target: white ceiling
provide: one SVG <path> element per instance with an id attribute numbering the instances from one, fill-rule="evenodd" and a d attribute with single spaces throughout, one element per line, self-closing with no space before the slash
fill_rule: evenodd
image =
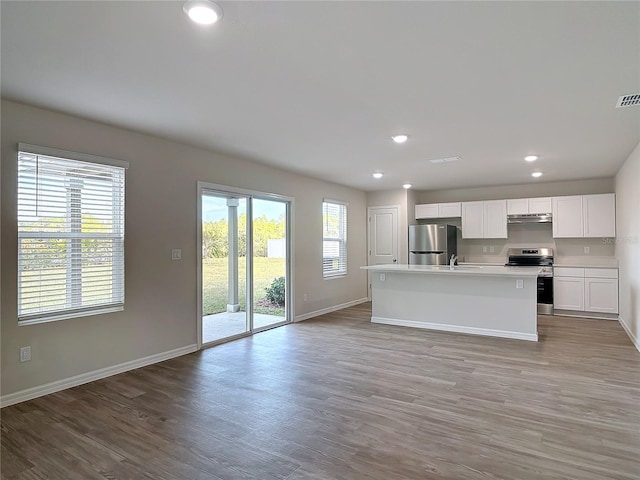
<path id="1" fill-rule="evenodd" d="M 1 2 L 1 88 L 4 97 L 200 146 L 245 156 L 257 161 L 366 190 L 392 189 L 408 181 L 420 190 L 510 184 L 612 176 L 640 140 L 640 107 L 614 108 L 619 95 L 640 92 L 640 2 L 271 2 L 218 2 L 226 13 L 221 23 L 207 28 L 191 23 L 182 11 L 182 2 L 161 1 Z M 410 134 L 410 142 L 397 146 L 389 138 L 398 131 Z M 430 159 L 460 155 L 459 163 L 431 164 Z M 543 157 L 533 164 L 524 163 L 523 157 L 534 152 Z M 529 175 L 536 167 L 545 173 L 538 181 Z M 384 179 L 373 180 L 372 171 L 384 171 Z"/>

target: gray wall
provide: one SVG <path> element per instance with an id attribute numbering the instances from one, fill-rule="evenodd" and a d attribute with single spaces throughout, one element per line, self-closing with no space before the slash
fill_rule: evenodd
<path id="1" fill-rule="evenodd" d="M 616 227 L 617 231 L 616 246 L 616 255 L 619 261 L 619 304 L 620 320 L 635 339 L 636 346 L 640 351 L 640 143 L 628 158 L 619 171 L 615 179 L 616 203 Z"/>
<path id="2" fill-rule="evenodd" d="M 366 274 L 358 268 L 366 263 L 366 196 L 365 192 L 291 173 L 235 157 L 201 149 L 29 106 L 2 101 L 2 214 L 1 331 L 2 391 L 4 395 L 196 343 L 196 230 L 197 180 L 294 197 L 295 312 L 297 316 L 367 297 Z M 18 141 L 130 161 L 126 182 L 126 303 L 124 312 L 18 327 L 16 309 L 17 288 L 16 166 Z M 322 224 L 321 201 L 325 197 L 348 202 L 348 274 L 346 278 L 327 280 L 322 279 Z M 32 362 L 18 363 L 19 346 L 32 345 Z M 182 262 L 170 261 L 171 248 L 182 248 Z M 303 293 L 308 294 L 308 302 L 303 302 Z"/>
<path id="3" fill-rule="evenodd" d="M 487 187 L 458 189 L 422 191 L 418 193 L 418 203 L 433 203 L 467 201 L 491 200 L 517 198 L 574 195 L 605 193 L 614 193 L 615 183 L 614 178 L 600 178 L 596 179 L 556 182 L 534 182 L 527 184 Z"/>

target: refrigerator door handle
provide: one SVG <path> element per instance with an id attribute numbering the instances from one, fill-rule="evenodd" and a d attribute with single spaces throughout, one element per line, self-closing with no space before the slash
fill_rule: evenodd
<path id="1" fill-rule="evenodd" d="M 442 254 L 446 252 L 442 251 L 410 251 L 410 253 L 419 254 Z"/>

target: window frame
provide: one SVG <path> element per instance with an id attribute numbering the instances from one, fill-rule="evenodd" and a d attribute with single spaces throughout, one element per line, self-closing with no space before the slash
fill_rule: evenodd
<path id="1" fill-rule="evenodd" d="M 347 237 L 348 223 L 348 203 L 341 201 L 324 198 L 322 204 L 322 275 L 325 280 L 347 277 L 348 271 Z M 325 269 L 325 265 L 329 258 L 333 260 L 337 257 L 325 257 L 325 242 L 338 242 L 338 268 Z M 325 213 L 328 206 L 334 207 L 338 207 L 338 236 L 329 236 L 328 233 L 327 217 L 328 213 Z"/>
<path id="2" fill-rule="evenodd" d="M 42 180 L 38 171 L 40 157 L 47 157 L 47 161 L 54 166 L 56 158 L 61 162 L 55 166 L 62 169 L 70 167 L 63 162 L 79 162 L 89 168 L 91 163 L 100 168 L 114 167 L 113 173 L 119 176 L 118 180 L 105 184 L 112 187 L 112 201 L 105 203 L 111 211 L 110 219 L 112 224 L 108 233 L 81 232 L 82 219 L 78 218 L 74 221 L 74 216 L 78 217 L 82 214 L 81 205 L 83 193 L 68 186 L 65 200 L 52 204 L 55 208 L 66 205 L 66 230 L 49 232 L 43 227 L 35 231 L 23 230 L 20 224 L 20 215 L 29 211 L 28 200 L 21 201 L 20 196 L 16 197 L 16 221 L 18 248 L 17 255 L 17 319 L 20 326 L 102 314 L 124 310 L 125 292 L 124 249 L 126 169 L 130 166 L 128 162 L 99 156 L 22 143 L 18 143 L 16 162 L 21 162 L 20 155 L 33 155 L 36 171 L 33 177 L 37 183 Z M 70 277 L 79 273 L 73 267 L 82 267 L 83 252 L 82 241 L 99 239 L 109 241 L 116 247 L 109 252 L 108 257 L 112 262 L 116 262 L 110 274 L 111 281 L 115 292 L 108 301 L 85 304 L 66 301 L 64 305 L 34 312 L 23 312 L 22 297 L 24 291 L 22 275 L 23 263 L 21 244 L 24 239 L 45 239 L 47 238 L 65 239 L 67 255 L 65 278 L 56 285 L 64 285 L 65 296 L 73 295 L 72 290 L 79 285 L 69 282 Z M 37 195 L 38 187 L 25 185 L 25 192 Z M 71 245 L 80 246 L 80 254 L 74 261 Z M 21 189 L 20 168 L 16 173 L 16 185 L 18 194 Z M 69 176 L 69 184 L 81 177 Z M 61 173 L 53 178 L 62 179 L 66 174 Z M 95 188 L 87 194 L 97 195 Z M 39 284 L 38 291 L 42 291 L 45 287 Z M 38 270 L 46 272 L 47 266 Z"/>

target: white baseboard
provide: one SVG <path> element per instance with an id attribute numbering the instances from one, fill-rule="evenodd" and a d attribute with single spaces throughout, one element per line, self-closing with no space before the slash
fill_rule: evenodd
<path id="1" fill-rule="evenodd" d="M 460 333 L 506 338 L 533 341 L 538 341 L 538 335 L 518 332 L 462 326 L 423 322 L 411 320 L 407 320 L 379 317 L 372 317 L 371 322 L 376 323 L 417 328 Z"/>
<path id="2" fill-rule="evenodd" d="M 639 340 L 633 333 L 624 321 L 621 316 L 618 316 L 618 321 L 638 351 L 640 352 L 640 342 Z"/>
<path id="3" fill-rule="evenodd" d="M 325 314 L 360 304 L 370 301 L 368 298 L 362 298 L 357 300 L 356 300 L 333 306 L 296 316 L 293 322 L 298 322 L 302 321 Z"/>
<path id="4" fill-rule="evenodd" d="M 554 309 L 553 316 L 558 316 L 578 318 L 594 319 L 603 320 L 609 320 L 618 321 L 618 315 L 613 313 L 603 313 L 582 311 L 568 310 L 558 310 Z"/>
<path id="5" fill-rule="evenodd" d="M 186 346 L 108 367 L 103 368 L 46 384 L 30 388 L 6 395 L 0 396 L 0 408 L 8 406 L 56 392 L 87 383 L 121 373 L 198 351 L 196 344 Z"/>

